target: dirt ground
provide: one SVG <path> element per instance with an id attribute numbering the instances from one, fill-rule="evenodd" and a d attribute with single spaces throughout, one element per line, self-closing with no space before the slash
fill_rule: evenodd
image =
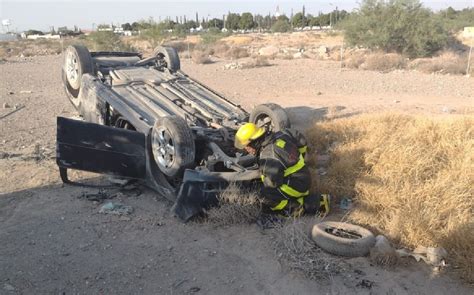
<path id="1" fill-rule="evenodd" d="M 157 294 L 309 294 L 446 294 L 456 290 L 456 294 L 473 294 L 473 289 L 448 274 L 435 275 L 428 266 L 408 260 L 399 267 L 389 270 L 374 266 L 365 258 L 340 259 L 346 270 L 334 275 L 329 282 L 312 281 L 280 264 L 270 247 L 272 235 L 252 224 L 219 228 L 207 223 L 191 222 L 183 225 L 169 215 L 170 203 L 144 187 L 118 193 L 116 189 L 107 190 L 108 194 L 117 195 L 115 199 L 135 208 L 130 218 L 99 214 L 100 205 L 79 197 L 88 193 L 97 193 L 97 189 L 72 187 L 61 184 L 55 162 L 55 121 L 57 116 L 71 117 L 77 115 L 62 91 L 60 77 L 61 56 L 44 56 L 17 59 L 0 64 L 0 189 L 0 294 L 127 294 L 134 293 Z M 225 60 L 206 65 L 195 65 L 184 59 L 182 67 L 184 71 L 249 109 L 256 104 L 267 102 L 279 103 L 287 108 L 295 125 L 303 130 L 316 120 L 354 115 L 363 112 L 395 111 L 450 116 L 474 112 L 474 79 L 457 76 L 428 75 L 402 71 L 385 74 L 366 71 L 340 70 L 337 62 L 301 59 L 297 60 L 275 60 L 270 67 L 236 70 L 224 70 Z"/>

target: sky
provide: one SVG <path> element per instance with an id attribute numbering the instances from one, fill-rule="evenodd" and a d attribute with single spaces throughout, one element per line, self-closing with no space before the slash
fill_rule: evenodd
<path id="1" fill-rule="evenodd" d="M 246 12 L 257 13 L 265 15 L 274 13 L 278 5 L 281 12 L 290 15 L 292 8 L 295 13 L 301 10 L 304 4 L 307 13 L 316 14 L 320 11 L 328 12 L 336 8 L 350 11 L 358 6 L 358 0 L 331 0 L 321 1 L 315 0 L 299 1 L 245 0 L 236 1 L 216 0 L 211 1 L 195 0 L 176 1 L 166 0 L 141 0 L 137 1 L 127 0 L 103 0 L 99 1 L 81 0 L 46 1 L 42 0 L 0 0 L 0 20 L 9 19 L 11 23 L 10 30 L 21 31 L 29 29 L 49 30 L 51 26 L 57 27 L 62 26 L 67 26 L 71 28 L 75 25 L 82 29 L 89 29 L 102 23 L 120 23 L 131 22 L 152 17 L 156 20 L 185 15 L 189 19 L 195 19 L 195 13 L 199 13 L 199 18 L 206 17 L 212 18 L 216 17 L 220 18 L 229 11 L 239 13 Z M 435 10 L 443 9 L 449 6 L 458 9 L 469 7 L 474 7 L 474 0 L 427 0 L 422 2 L 425 6 Z"/>

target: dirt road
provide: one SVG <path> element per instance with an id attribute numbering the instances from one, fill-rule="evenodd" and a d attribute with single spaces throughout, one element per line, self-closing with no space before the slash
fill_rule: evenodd
<path id="1" fill-rule="evenodd" d="M 371 266 L 366 258 L 341 259 L 341 264 L 347 265 L 344 272 L 335 275 L 329 283 L 305 279 L 301 273 L 293 272 L 281 265 L 270 246 L 272 234 L 253 225 L 246 225 L 217 228 L 211 224 L 192 222 L 184 225 L 169 216 L 170 203 L 145 188 L 118 193 L 113 189 L 106 192 L 135 210 L 129 218 L 99 214 L 100 204 L 79 197 L 98 190 L 61 185 L 54 161 L 56 116 L 75 116 L 75 111 L 63 95 L 59 74 L 61 56 L 45 56 L 18 60 L 0 64 L 0 108 L 0 140 L 0 294 L 102 293 L 113 294 L 145 293 L 150 294 L 181 294 L 190 293 L 213 294 L 349 294 L 445 294 L 455 290 L 459 294 L 472 294 L 472 289 L 447 275 L 433 276 L 430 269 L 421 264 L 409 262 L 392 271 Z M 307 128 L 312 121 L 370 111 L 391 110 L 406 112 L 421 112 L 439 115 L 472 113 L 474 94 L 474 80 L 461 77 L 430 75 L 408 72 L 381 73 L 354 71 L 339 71 L 337 63 L 308 60 L 274 61 L 270 67 L 241 70 L 223 70 L 224 61 L 208 65 L 196 65 L 184 60 L 183 70 L 246 107 L 268 101 L 279 103 L 288 108 L 296 125 Z M 363 279 L 374 284 L 363 284 Z"/>

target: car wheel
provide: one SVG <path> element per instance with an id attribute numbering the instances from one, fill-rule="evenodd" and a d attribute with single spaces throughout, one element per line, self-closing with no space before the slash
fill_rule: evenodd
<path id="1" fill-rule="evenodd" d="M 291 127 L 290 121 L 288 116 L 285 110 L 280 106 L 276 104 L 270 103 L 257 105 L 252 111 L 249 118 L 249 122 L 255 123 L 258 127 L 265 127 L 269 131 L 275 132 L 283 130 Z"/>
<path id="2" fill-rule="evenodd" d="M 175 72 L 179 70 L 180 70 L 180 59 L 178 54 L 174 48 L 170 47 L 162 46 L 157 46 L 159 47 L 155 48 L 154 53 L 158 58 L 158 62 L 160 62 L 171 72 Z"/>
<path id="3" fill-rule="evenodd" d="M 77 45 L 72 45 L 67 48 L 64 54 L 64 60 L 62 70 L 62 78 L 65 91 L 68 98 L 71 102 L 75 108 L 79 110 L 80 104 L 81 104 L 79 96 L 80 88 L 81 87 L 82 75 L 87 73 L 92 75 L 94 68 L 93 61 L 89 51 L 85 46 Z"/>
<path id="4" fill-rule="evenodd" d="M 319 247 L 328 252 L 339 256 L 358 257 L 367 255 L 375 243 L 375 237 L 370 231 L 362 227 L 348 223 L 338 222 L 330 222 L 329 221 L 315 224 L 312 229 L 311 236 L 313 240 Z"/>
<path id="5" fill-rule="evenodd" d="M 157 119 L 152 130 L 152 148 L 153 156 L 157 165 L 161 172 L 170 177 L 180 177 L 186 168 L 191 168 L 194 166 L 195 156 L 195 145 L 192 133 L 185 121 L 179 117 L 175 116 L 165 116 Z"/>

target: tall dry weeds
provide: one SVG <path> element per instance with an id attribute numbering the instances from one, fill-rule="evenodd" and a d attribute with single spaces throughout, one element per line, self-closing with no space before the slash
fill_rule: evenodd
<path id="1" fill-rule="evenodd" d="M 439 55 L 431 58 L 416 59 L 410 64 L 410 68 L 418 70 L 425 73 L 434 73 L 447 74 L 462 75 L 466 74 L 467 66 L 468 59 L 467 54 L 460 54 L 452 52 L 446 51 Z"/>
<path id="2" fill-rule="evenodd" d="M 309 142 L 319 151 L 328 151 L 331 156 L 327 177 L 323 179 L 316 179 L 319 190 L 337 195 L 354 197 L 357 206 L 349 216 L 353 221 L 376 228 L 400 244 L 411 247 L 419 245 L 430 246 L 441 246 L 447 249 L 451 264 L 461 269 L 461 276 L 470 282 L 474 281 L 474 160 L 474 116 L 427 117 L 390 114 L 368 115 L 319 123 L 309 132 Z"/>
<path id="3" fill-rule="evenodd" d="M 343 267 L 343 263 L 336 257 L 326 253 L 314 244 L 309 235 L 308 225 L 312 225 L 315 223 L 314 218 L 303 218 L 301 219 L 290 219 L 283 223 L 278 225 L 273 231 L 273 247 L 281 264 L 292 269 L 300 272 L 307 277 L 311 279 L 329 281 L 330 278 L 341 271 Z"/>
<path id="4" fill-rule="evenodd" d="M 207 212 L 207 218 L 208 222 L 217 226 L 224 226 L 240 224 L 249 224 L 255 222 L 261 211 L 261 203 L 256 192 L 247 190 L 235 184 L 232 184 L 218 196 L 219 203 L 218 207 L 212 208 Z"/>

